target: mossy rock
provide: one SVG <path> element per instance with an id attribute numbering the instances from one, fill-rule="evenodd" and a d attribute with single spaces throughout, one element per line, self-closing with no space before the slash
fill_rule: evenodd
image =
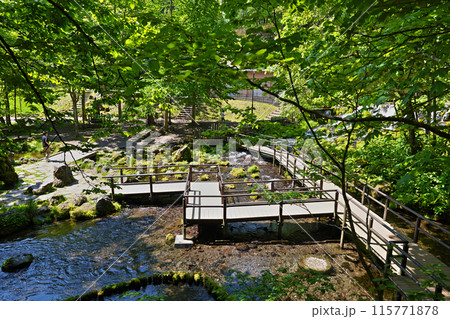
<path id="1" fill-rule="evenodd" d="M 115 285 L 110 285 L 103 287 L 100 292 L 101 292 L 104 297 L 108 297 L 114 294 L 114 291 L 113 286 Z"/>
<path id="2" fill-rule="evenodd" d="M 244 178 L 248 175 L 247 174 L 244 168 L 234 168 L 230 171 L 230 175 L 236 178 Z"/>
<path id="3" fill-rule="evenodd" d="M 70 217 L 73 219 L 78 220 L 86 220 L 93 219 L 97 217 L 97 212 L 96 214 L 95 208 L 93 204 L 87 202 L 78 207 L 74 208 L 70 213 Z"/>
<path id="4" fill-rule="evenodd" d="M 149 284 L 149 278 L 150 280 L 150 285 L 151 283 L 151 277 L 143 276 L 139 277 L 138 276 L 138 280 L 140 281 L 140 286 L 144 288 Z"/>
<path id="5" fill-rule="evenodd" d="M 175 173 L 174 178 L 178 180 L 182 180 L 183 179 L 183 175 L 181 174 L 176 174 Z"/>
<path id="6" fill-rule="evenodd" d="M 98 292 L 97 296 L 97 300 L 100 301 L 104 301 L 104 296 L 105 298 L 104 291 L 102 290 Z"/>
<path id="7" fill-rule="evenodd" d="M 250 174 L 259 173 L 260 171 L 259 167 L 256 165 L 252 165 L 252 166 L 248 168 L 247 172 Z"/>
<path id="8" fill-rule="evenodd" d="M 187 273 L 186 275 L 186 279 L 185 279 L 188 284 L 191 285 L 194 283 L 194 275 L 191 273 Z"/>
<path id="9" fill-rule="evenodd" d="M 235 185 L 233 184 L 227 184 L 223 186 L 227 189 L 235 189 Z"/>
<path id="10" fill-rule="evenodd" d="M 152 281 L 153 285 L 158 285 L 162 283 L 162 275 L 158 273 L 154 273 L 152 277 Z"/>
<path id="11" fill-rule="evenodd" d="M 98 291 L 97 290 L 93 290 L 93 291 L 88 292 L 82 295 L 81 294 L 80 300 L 83 301 L 93 301 L 97 300 L 98 295 Z"/>
<path id="12" fill-rule="evenodd" d="M 199 179 L 201 181 L 206 181 L 210 179 L 208 174 L 206 174 L 202 175 Z"/>
<path id="13" fill-rule="evenodd" d="M 141 288 L 141 282 L 138 278 L 134 278 L 129 281 L 129 288 L 133 289 L 137 291 Z"/>
<path id="14" fill-rule="evenodd" d="M 251 177 L 254 179 L 259 179 L 260 177 L 260 173 L 258 172 L 251 174 Z"/>
<path id="15" fill-rule="evenodd" d="M 202 277 L 201 276 L 199 273 L 195 273 L 193 276 L 193 278 L 194 284 L 199 285 L 200 285 L 202 281 Z"/>

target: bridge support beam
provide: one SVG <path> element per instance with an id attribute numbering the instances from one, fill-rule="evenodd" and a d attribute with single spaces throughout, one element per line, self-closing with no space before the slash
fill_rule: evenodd
<path id="1" fill-rule="evenodd" d="M 279 209 L 278 227 L 278 239 L 282 239 L 282 235 L 283 219 L 283 204 L 284 203 L 280 202 Z"/>
<path id="2" fill-rule="evenodd" d="M 344 210 L 344 214 L 342 222 L 341 233 L 340 244 L 340 248 L 343 249 L 344 247 L 345 232 L 346 228 L 347 213 L 347 209 L 345 206 Z"/>

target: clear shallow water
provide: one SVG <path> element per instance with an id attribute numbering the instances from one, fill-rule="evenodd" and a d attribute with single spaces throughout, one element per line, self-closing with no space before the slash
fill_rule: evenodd
<path id="1" fill-rule="evenodd" d="M 176 286 L 172 285 L 150 285 L 138 291 L 139 295 L 138 297 L 132 296 L 128 296 L 114 295 L 110 297 L 105 298 L 105 301 L 134 301 L 141 297 L 145 295 L 152 297 L 157 296 L 163 296 L 163 301 L 212 301 L 214 300 L 209 294 L 206 289 L 200 286 L 191 285 L 185 284 Z"/>
<path id="2" fill-rule="evenodd" d="M 147 228 L 154 220 L 153 216 L 131 215 L 131 210 L 126 210 L 119 215 L 107 218 L 81 222 L 66 221 L 57 224 L 44 226 L 0 241 L 0 263 L 12 256 L 28 253 L 32 253 L 35 259 L 29 268 L 15 273 L 5 273 L 0 270 L 0 300 L 53 300 L 62 299 L 81 294 L 87 289 L 91 290 L 122 281 L 129 280 L 142 274 L 152 273 L 152 266 L 155 262 L 154 249 L 150 244 L 139 241 L 130 249 L 124 255 L 119 261 L 115 261 Z M 155 291 L 144 292 L 149 295 L 160 294 L 167 295 L 169 300 L 207 300 L 211 298 L 203 288 L 184 286 L 171 287 L 167 286 L 148 286 Z M 249 222 L 248 225 L 236 225 L 230 228 L 230 233 L 247 238 L 274 236 L 274 226 L 270 223 L 257 226 Z M 249 164 L 257 164 L 261 169 L 261 179 L 270 179 L 269 175 L 275 176 L 278 170 L 268 163 L 252 158 L 247 158 L 248 154 L 239 152 L 239 156 L 250 160 Z M 171 293 L 165 293 L 168 288 Z M 298 231 L 297 227 L 292 232 Z M 150 230 L 147 235 L 152 235 Z M 157 289 L 166 289 L 162 291 Z"/>
<path id="3" fill-rule="evenodd" d="M 28 232 L 10 241 L 0 243 L 0 262 L 5 261 L 8 257 L 27 253 L 33 253 L 35 259 L 29 268 L 15 273 L 5 273 L 0 271 L 0 300 L 53 300 L 62 299 L 83 293 L 137 238 L 148 226 L 152 221 L 152 217 L 127 218 L 127 212 L 124 214 L 106 219 L 80 222 L 65 222 L 55 225 L 45 226 L 37 230 Z M 148 271 L 153 258 L 151 253 L 153 248 L 139 241 L 105 273 L 91 289 L 98 289 L 106 285 L 130 279 Z"/>

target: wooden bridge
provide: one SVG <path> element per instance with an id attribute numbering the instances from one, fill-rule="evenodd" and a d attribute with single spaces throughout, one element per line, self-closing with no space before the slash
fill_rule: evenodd
<path id="1" fill-rule="evenodd" d="M 352 189 L 361 194 L 361 200 L 359 201 L 347 193 L 352 217 L 358 239 L 364 243 L 369 250 L 373 252 L 384 265 L 385 275 L 390 277 L 394 283 L 398 292 L 397 299 L 408 298 L 408 293 L 424 290 L 437 298 L 437 294 L 443 294 L 445 300 L 450 300 L 449 286 L 450 282 L 450 267 L 434 256 L 418 244 L 419 235 L 427 236 L 448 251 L 450 247 L 447 243 L 435 237 L 420 226 L 425 222 L 434 227 L 448 239 L 450 234 L 448 230 L 433 222 L 380 191 L 360 181 L 359 185 L 348 183 L 347 187 Z M 325 192 L 330 190 L 337 191 L 336 199 L 340 198 L 337 203 L 338 208 L 336 210 L 342 228 L 341 247 L 344 247 L 344 233 L 348 233 L 349 226 L 348 222 L 349 218 L 342 196 L 342 189 L 326 179 L 324 168 L 306 160 L 304 156 L 296 156 L 285 150 L 272 147 L 258 145 L 247 149 L 254 154 L 269 156 L 288 172 L 295 178 L 304 178 L 311 169 L 315 167 L 320 180 L 305 179 L 307 185 L 311 187 L 319 183 L 321 190 Z M 388 214 L 393 214 L 414 228 L 414 235 L 412 239 L 397 230 L 387 222 Z M 411 214 L 415 220 L 412 222 L 390 207 L 391 202 Z M 430 273 L 429 265 L 440 265 L 440 272 L 444 279 L 438 274 Z M 375 204 L 381 206 L 384 215 L 380 216 L 371 209 Z M 434 284 L 422 284 L 431 280 Z M 376 193 L 377 198 L 369 192 Z M 331 176 L 333 172 L 326 172 Z M 388 270 L 393 271 L 390 275 Z M 365 206 L 366 202 L 369 207 Z"/>
<path id="2" fill-rule="evenodd" d="M 220 166 L 214 164 L 192 165 L 171 165 L 155 167 L 134 167 L 118 168 L 120 175 L 106 177 L 110 182 L 112 196 L 128 196 L 135 195 L 152 197 L 157 195 L 170 193 L 179 194 L 183 204 L 183 238 L 187 226 L 196 224 L 211 223 L 220 223 L 225 231 L 227 223 L 247 221 L 272 220 L 278 221 L 278 233 L 280 237 L 283 220 L 293 218 L 325 217 L 334 219 L 342 226 L 341 246 L 344 247 L 344 234 L 348 234 L 348 213 L 345 209 L 342 190 L 326 178 L 324 168 L 317 166 L 319 179 L 314 179 L 305 177 L 314 164 L 309 162 L 302 156 L 296 156 L 284 150 L 266 146 L 254 146 L 247 149 L 258 156 L 268 156 L 282 168 L 289 172 L 293 178 L 286 187 L 286 180 L 281 179 L 240 182 L 229 182 L 223 180 Z M 374 188 L 365 184 L 360 185 L 348 184 L 352 189 L 361 194 L 361 201 L 347 194 L 351 210 L 351 217 L 354 223 L 357 236 L 384 266 L 385 275 L 390 277 L 394 283 L 398 292 L 398 298 L 408 298 L 408 293 L 415 291 L 425 291 L 437 298 L 441 293 L 446 300 L 450 300 L 449 281 L 436 274 L 426 272 L 428 265 L 442 264 L 440 273 L 450 278 L 450 268 L 419 245 L 418 238 L 425 235 L 431 238 L 445 249 L 450 249 L 448 245 L 420 227 L 425 221 L 448 236 L 448 231 Z M 413 239 L 397 230 L 387 222 L 388 214 L 394 214 L 415 228 Z M 264 197 L 264 190 L 280 193 L 288 191 L 296 191 L 301 195 L 299 199 L 270 201 L 263 198 L 255 201 L 258 197 Z M 242 183 L 254 185 L 263 184 L 258 192 L 231 191 L 227 189 L 229 185 Z M 409 212 L 416 218 L 413 223 L 389 207 L 391 202 Z M 364 205 L 368 203 L 382 205 L 383 217 Z M 125 178 L 139 178 L 144 181 L 128 183 L 123 182 Z M 139 170 L 139 174 L 122 174 L 126 170 Z M 198 178 L 206 173 L 210 181 L 202 181 Z M 432 285 L 421 286 L 424 281 L 433 281 Z M 166 180 L 175 176 L 180 179 L 171 181 Z M 377 199 L 369 190 L 376 193 Z"/>
<path id="3" fill-rule="evenodd" d="M 303 178 L 289 180 L 289 187 L 277 185 L 287 181 L 283 179 L 277 179 L 248 182 L 223 182 L 222 173 L 219 165 L 210 164 L 202 165 L 173 165 L 146 167 L 133 167 L 113 168 L 120 171 L 120 175 L 108 176 L 112 197 L 123 196 L 147 196 L 151 197 L 161 194 L 179 193 L 183 195 L 183 238 L 187 227 L 195 224 L 212 223 L 221 223 L 225 230 L 228 223 L 234 222 L 268 220 L 278 220 L 280 238 L 284 218 L 299 218 L 324 217 L 337 218 L 337 212 L 338 194 L 337 190 L 325 190 L 319 189 L 319 185 L 305 186 L 310 181 Z M 245 183 L 247 187 L 259 184 L 264 184 L 262 189 L 267 186 L 269 190 L 278 192 L 295 191 L 302 195 L 301 199 L 286 200 L 279 202 L 272 202 L 262 199 L 263 191 L 249 193 L 244 191 L 233 192 L 224 190 L 227 185 L 236 185 Z M 124 178 L 138 178 L 145 181 L 126 183 Z M 199 175 L 206 175 L 215 181 L 199 181 Z M 179 177 L 184 176 L 183 180 L 173 181 L 161 180 L 175 176 Z M 141 174 L 122 174 L 128 170 L 139 170 Z M 145 170 L 151 173 L 144 173 Z M 251 196 L 255 200 L 250 200 Z"/>

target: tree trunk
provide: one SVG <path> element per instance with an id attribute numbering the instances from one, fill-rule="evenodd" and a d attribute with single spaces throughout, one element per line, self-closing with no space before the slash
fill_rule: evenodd
<path id="1" fill-rule="evenodd" d="M 411 154 L 413 155 L 417 154 L 420 149 L 420 147 L 418 144 L 417 138 L 416 135 L 416 129 L 412 128 L 413 129 L 408 129 L 408 143 L 410 147 Z"/>
<path id="2" fill-rule="evenodd" d="M 154 114 L 148 114 L 147 117 L 146 122 L 147 126 L 155 125 L 156 123 L 155 124 L 155 119 L 153 115 Z"/>
<path id="3" fill-rule="evenodd" d="M 168 130 L 169 122 L 169 112 L 166 108 L 165 110 L 164 117 L 164 130 L 166 131 Z"/>
<path id="4" fill-rule="evenodd" d="M 9 95 L 6 84 L 5 85 L 5 115 L 6 123 L 9 127 L 11 124 L 10 108 Z"/>
<path id="5" fill-rule="evenodd" d="M 14 91 L 14 115 L 16 123 L 17 123 L 17 91 L 15 86 Z"/>
<path id="6" fill-rule="evenodd" d="M 192 106 L 191 117 L 191 122 L 195 122 L 196 108 L 196 103 L 194 102 Z"/>
<path id="7" fill-rule="evenodd" d="M 122 101 L 119 101 L 118 108 L 118 118 L 120 119 L 122 116 Z"/>
<path id="8" fill-rule="evenodd" d="M 75 129 L 75 135 L 78 136 L 79 134 L 78 119 L 78 115 L 77 104 L 79 97 L 76 92 L 71 92 L 70 95 L 72 100 L 73 112 L 74 121 Z"/>
<path id="9" fill-rule="evenodd" d="M 84 91 L 82 91 L 81 109 L 82 113 L 82 120 L 83 126 L 86 122 L 86 112 L 85 108 L 86 104 L 86 92 Z"/>

